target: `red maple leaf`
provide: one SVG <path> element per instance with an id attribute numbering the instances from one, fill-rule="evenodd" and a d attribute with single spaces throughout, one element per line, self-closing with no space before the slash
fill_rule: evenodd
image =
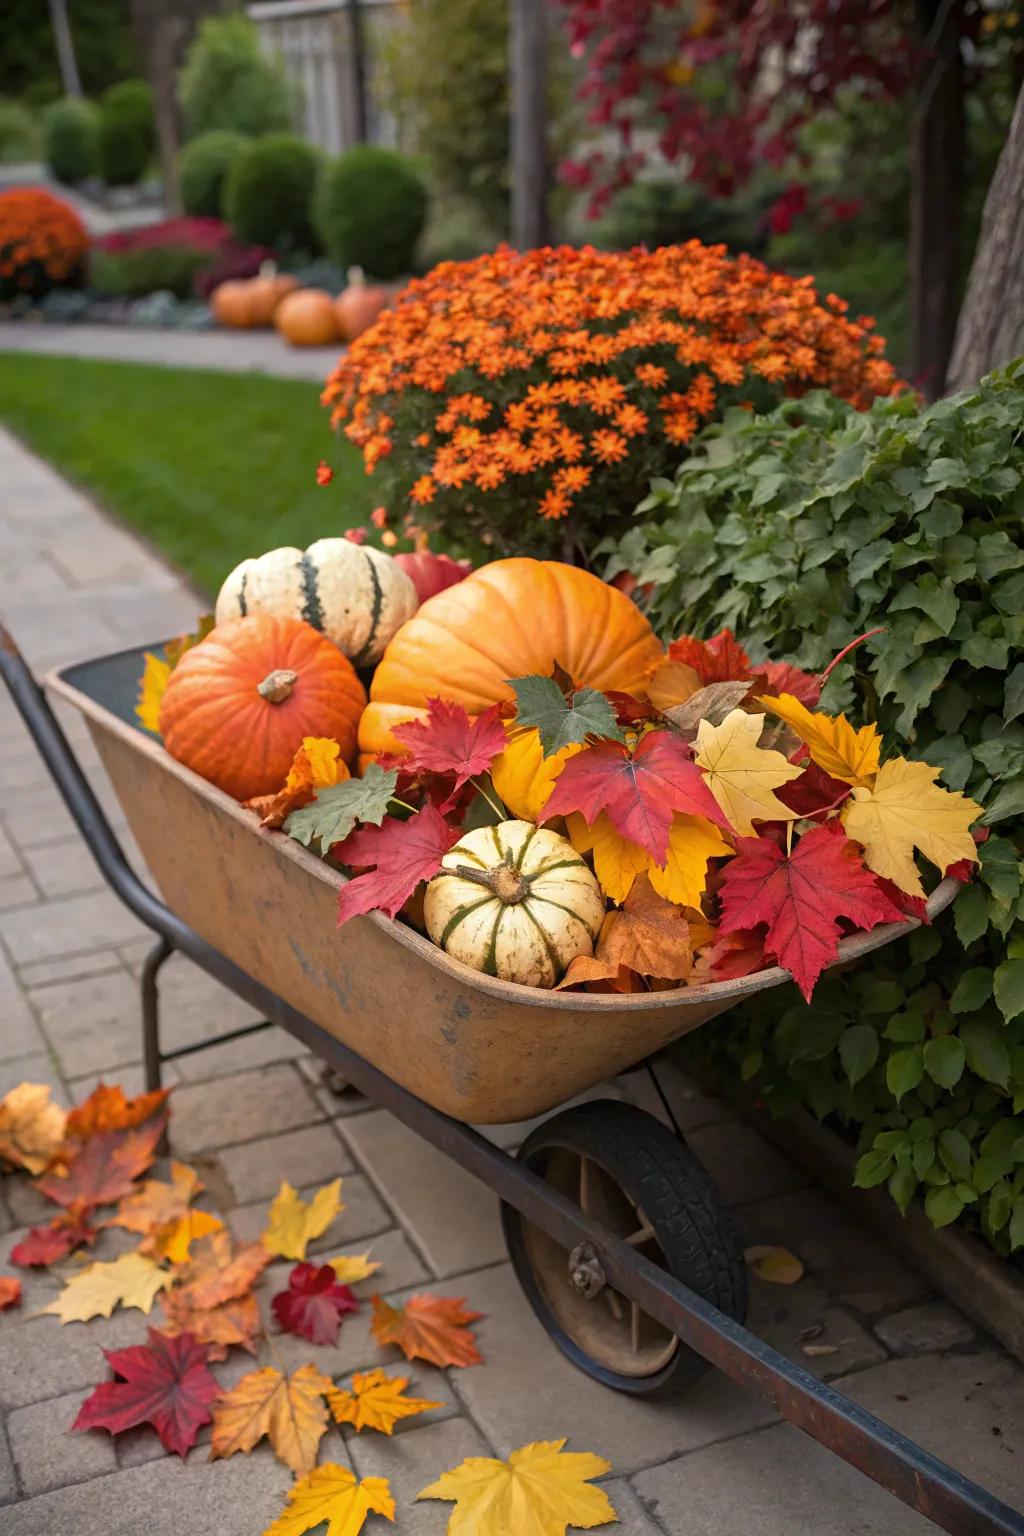
<path id="1" fill-rule="evenodd" d="M 818 677 L 803 670 L 788 662 L 770 661 L 755 664 L 752 676 L 756 680 L 764 679 L 764 687 L 762 691 L 773 696 L 787 693 L 795 697 L 808 708 L 813 710 L 820 703 L 821 687 Z"/>
<path id="2" fill-rule="evenodd" d="M 624 727 L 634 726 L 642 722 L 654 718 L 655 712 L 650 703 L 643 703 L 632 695 L 619 690 L 607 690 L 605 694 L 614 711 L 617 723 Z"/>
<path id="3" fill-rule="evenodd" d="M 860 851 L 835 824 L 816 827 L 803 836 L 789 857 L 773 842 L 760 838 L 740 838 L 737 855 L 726 865 L 721 887 L 722 912 L 720 930 L 723 934 L 765 926 L 765 952 L 789 971 L 807 1001 L 822 970 L 835 958 L 840 934 L 838 919 L 845 918 L 858 930 L 868 930 L 882 923 L 902 920 L 903 914 L 862 863 Z"/>
<path id="4" fill-rule="evenodd" d="M 545 820 L 577 810 L 590 825 L 605 810 L 619 834 L 646 850 L 658 864 L 666 863 L 669 829 L 675 810 L 703 817 L 723 827 L 728 825 L 687 746 L 673 731 L 652 731 L 643 737 L 632 752 L 619 742 L 599 741 L 566 761 L 543 812 Z"/>
<path id="5" fill-rule="evenodd" d="M 35 1187 L 48 1198 L 67 1208 L 76 1207 L 83 1213 L 99 1205 L 114 1202 L 129 1192 L 135 1179 L 155 1161 L 155 1149 L 167 1122 L 167 1108 L 162 1108 L 143 1124 L 124 1130 L 103 1130 L 90 1135 L 82 1144 L 66 1143 L 60 1154 L 66 1171 L 56 1169 L 37 1179 Z"/>
<path id="6" fill-rule="evenodd" d="M 144 1423 L 152 1424 L 166 1449 L 183 1457 L 195 1443 L 199 1429 L 213 1420 L 209 1405 L 223 1390 L 206 1366 L 206 1350 L 189 1332 L 172 1339 L 152 1328 L 148 1330 L 148 1343 L 104 1353 L 118 1380 L 98 1386 L 82 1405 L 72 1429 L 76 1431 L 100 1428 L 116 1434 Z"/>
<path id="7" fill-rule="evenodd" d="M 449 824 L 434 806 L 429 805 L 404 822 L 388 815 L 380 827 L 361 827 L 334 848 L 333 853 L 343 863 L 355 868 L 375 866 L 371 872 L 360 874 L 346 884 L 339 894 L 338 927 L 356 915 L 379 909 L 393 918 L 413 893 L 420 882 L 430 879 L 437 871 L 445 854 L 459 838 L 461 832 Z"/>
<path id="8" fill-rule="evenodd" d="M 429 699 L 427 720 L 413 720 L 394 728 L 394 736 L 411 750 L 401 764 L 406 769 L 442 775 L 453 780 L 447 799 L 439 808 L 443 811 L 450 809 L 462 787 L 472 778 L 487 771 L 495 758 L 508 744 L 496 705 L 472 719 L 461 705 L 438 698 Z"/>
<path id="9" fill-rule="evenodd" d="M 900 910 L 902 914 L 913 917 L 927 925 L 931 923 L 927 913 L 927 898 L 902 891 L 894 882 L 882 876 L 876 875 L 875 880 L 884 893 Z"/>
<path id="10" fill-rule="evenodd" d="M 797 812 L 801 818 L 813 818 L 823 816 L 843 803 L 852 793 L 851 786 L 830 776 L 818 765 L 812 761 L 804 764 L 802 776 L 776 788 L 775 794 L 790 809 Z M 800 752 L 804 753 L 805 749 L 801 744 Z"/>
<path id="11" fill-rule="evenodd" d="M 288 1289 L 275 1295 L 272 1300 L 273 1313 L 282 1330 L 305 1338 L 317 1345 L 336 1344 L 343 1315 L 358 1310 L 359 1302 L 350 1288 L 338 1281 L 336 1273 L 330 1265 L 319 1266 L 304 1262 L 295 1265 L 289 1276 Z"/>
<path id="12" fill-rule="evenodd" d="M 720 981 L 744 977 L 765 967 L 765 961 L 763 937 L 755 931 L 737 930 L 726 935 L 720 935 L 709 945 L 700 951 L 691 979 L 702 981 Z"/>
<path id="13" fill-rule="evenodd" d="M 751 673 L 751 662 L 745 651 L 739 646 L 730 630 L 725 629 L 706 642 L 685 634 L 669 644 L 668 659 L 681 662 L 692 667 L 704 685 L 714 682 L 746 679 Z"/>
<path id="14" fill-rule="evenodd" d="M 97 1234 L 86 1218 L 88 1208 L 76 1203 L 45 1226 L 34 1227 L 10 1252 L 11 1262 L 24 1267 L 48 1265 L 66 1256 L 80 1246 L 93 1243 Z"/>

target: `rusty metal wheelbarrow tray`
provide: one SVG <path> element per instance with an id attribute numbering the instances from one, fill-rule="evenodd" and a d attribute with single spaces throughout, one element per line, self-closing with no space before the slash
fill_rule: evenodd
<path id="1" fill-rule="evenodd" d="M 282 833 L 261 829 L 254 814 L 174 760 L 133 718 L 142 652 L 132 651 L 50 673 L 45 686 L 82 712 L 140 849 L 168 907 L 214 947 L 404 1087 L 455 1119 L 478 1124 L 514 1122 L 536 1116 L 628 1068 L 737 1003 L 789 979 L 781 968 L 698 987 L 632 996 L 546 992 L 489 978 L 452 959 L 409 926 L 375 912 L 336 929 L 335 908 L 345 876 Z M 888 925 L 841 940 L 839 963 L 851 963 L 913 925 Z M 931 911 L 941 910 L 957 888 L 952 880 L 933 893 Z"/>

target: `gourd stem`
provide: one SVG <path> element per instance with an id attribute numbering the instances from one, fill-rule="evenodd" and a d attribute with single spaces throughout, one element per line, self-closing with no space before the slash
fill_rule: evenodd
<path id="1" fill-rule="evenodd" d="M 275 704 L 283 702 L 289 698 L 298 679 L 298 675 L 295 671 L 288 669 L 278 669 L 271 672 L 262 682 L 257 685 L 257 692 L 267 701 Z"/>
<path id="2" fill-rule="evenodd" d="M 514 869 L 510 863 L 503 862 L 491 869 L 481 869 L 463 865 L 456 866 L 454 871 L 459 877 L 487 888 L 505 904 L 514 904 L 521 901 L 529 894 L 530 880 Z"/>

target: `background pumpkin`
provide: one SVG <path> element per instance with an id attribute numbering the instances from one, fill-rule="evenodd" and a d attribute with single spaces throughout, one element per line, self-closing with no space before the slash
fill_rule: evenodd
<path id="1" fill-rule="evenodd" d="M 252 326 L 251 311 L 247 280 L 228 280 L 218 285 L 214 291 L 210 300 L 214 318 L 218 324 L 230 328 L 248 328 Z"/>
<path id="2" fill-rule="evenodd" d="M 260 615 L 222 625 L 184 655 L 169 678 L 161 705 L 159 723 L 165 747 L 172 756 L 240 801 L 277 791 L 284 783 L 296 751 L 306 736 L 334 738 L 346 762 L 351 760 L 355 747 L 358 721 L 367 696 L 351 665 L 332 643 L 301 620 Z"/>
<path id="3" fill-rule="evenodd" d="M 430 938 L 456 959 L 478 971 L 524 985 L 553 988 L 575 956 L 590 955 L 605 916 L 605 901 L 592 870 L 564 838 L 524 821 L 514 820 L 468 832 L 445 856 L 441 870 L 428 884 L 424 899 L 424 918 Z"/>
<path id="4" fill-rule="evenodd" d="M 470 574 L 473 568 L 469 560 L 454 560 L 449 556 L 428 551 L 409 552 L 394 555 L 395 562 L 403 569 L 413 582 L 421 604 L 438 593 L 463 580 Z"/>
<path id="5" fill-rule="evenodd" d="M 286 546 L 240 563 L 227 577 L 216 600 L 215 618 L 218 625 L 248 614 L 263 613 L 303 619 L 330 639 L 356 666 L 374 665 L 399 627 L 416 612 L 418 601 L 414 584 L 390 556 L 369 546 L 358 546 L 342 537 L 316 540 L 306 551 Z"/>
<path id="6" fill-rule="evenodd" d="M 390 732 L 396 723 L 423 716 L 428 699 L 437 696 L 462 704 L 472 715 L 515 697 L 506 679 L 529 674 L 550 675 L 556 661 L 579 683 L 607 691 L 643 692 L 647 668 L 662 658 L 662 648 L 647 620 L 627 597 L 588 572 L 562 563 L 516 558 L 492 562 L 426 602 L 389 644 L 377 668 L 360 729 L 360 749 L 364 756 L 403 750 Z"/>
<path id="7" fill-rule="evenodd" d="M 299 288 L 298 279 L 290 274 L 277 272 L 269 263 L 269 270 L 261 269 L 260 273 L 248 282 L 248 298 L 250 309 L 250 324 L 256 327 L 267 327 L 271 325 L 278 307 L 285 298 Z"/>
<path id="8" fill-rule="evenodd" d="M 353 341 L 371 326 L 391 301 L 392 292 L 383 286 L 367 284 L 362 268 L 354 266 L 348 269 L 347 277 L 348 285 L 339 295 L 335 303 L 335 314 L 341 338 L 348 342 Z"/>
<path id="9" fill-rule="evenodd" d="M 308 288 L 288 294 L 278 305 L 273 317 L 275 328 L 292 346 L 317 346 L 328 345 L 339 339 L 338 329 L 333 297 L 323 290 Z"/>

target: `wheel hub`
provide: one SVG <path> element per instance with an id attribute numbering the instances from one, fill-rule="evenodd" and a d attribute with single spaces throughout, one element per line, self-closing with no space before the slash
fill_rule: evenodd
<path id="1" fill-rule="evenodd" d="M 593 1299 L 603 1290 L 607 1282 L 605 1274 L 593 1247 L 588 1241 L 578 1245 L 573 1249 L 569 1259 L 569 1270 L 571 1282 L 575 1290 L 588 1299 Z"/>

